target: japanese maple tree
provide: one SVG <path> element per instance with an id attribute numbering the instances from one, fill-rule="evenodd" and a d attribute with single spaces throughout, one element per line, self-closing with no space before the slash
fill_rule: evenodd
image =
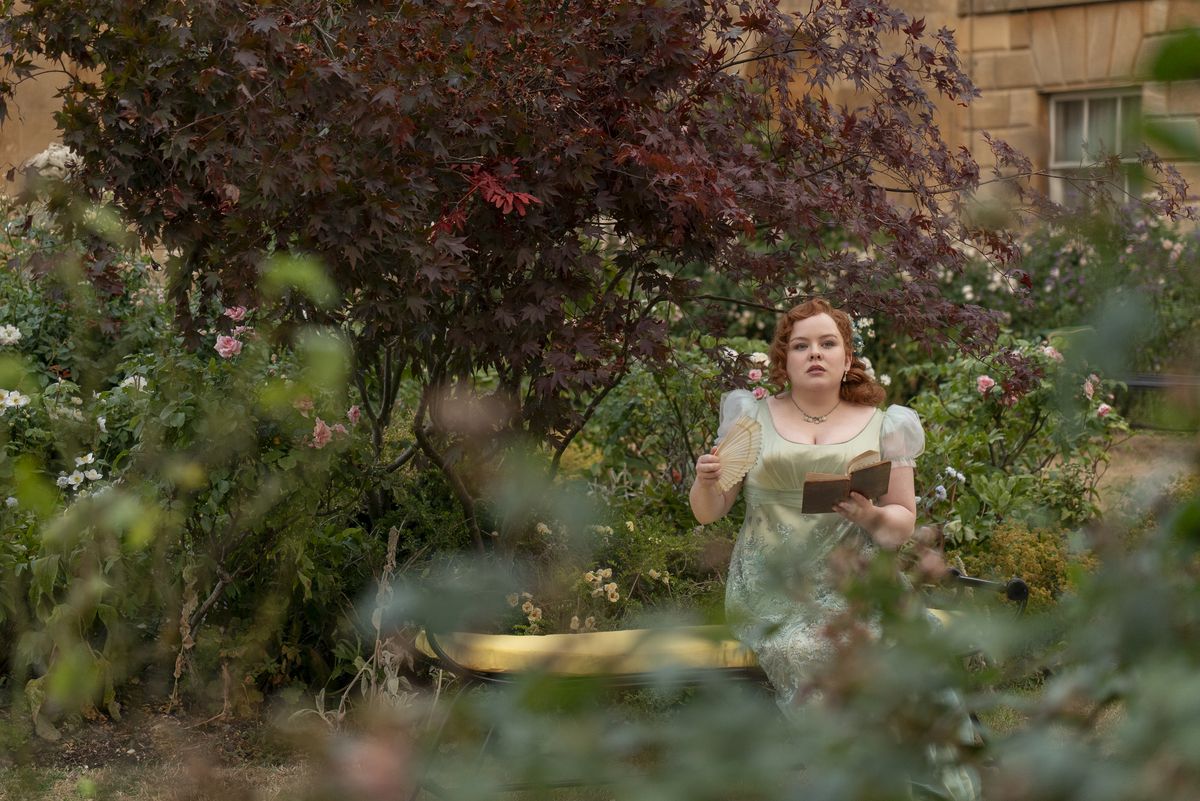
<path id="1" fill-rule="evenodd" d="M 380 447 L 402 374 L 417 377 L 426 389 L 414 423 L 418 449 L 443 468 L 475 528 L 478 487 L 447 452 L 465 438 L 496 454 L 518 433 L 548 444 L 557 458 L 635 360 L 665 358 L 669 306 L 710 317 L 686 266 L 700 264 L 735 281 L 750 304 L 782 305 L 786 289 L 824 292 L 852 308 L 882 312 L 911 335 L 936 338 L 952 331 L 967 348 L 986 343 L 996 329 L 988 311 L 943 300 L 935 277 L 979 251 L 1004 270 L 1016 255 L 1010 235 L 965 223 L 962 210 L 981 180 L 970 153 L 946 146 L 935 119 L 934 97 L 967 104 L 976 93 L 960 63 L 951 31 L 934 31 L 880 0 L 817 0 L 793 14 L 771 0 L 400 0 L 253 2 L 234 0 L 59 0 L 16 6 L 8 0 L 0 27 L 5 78 L 0 97 L 47 62 L 70 73 L 58 119 L 64 141 L 82 157 L 77 180 L 93 197 L 109 196 L 147 242 L 170 251 L 169 280 L 183 329 L 192 326 L 188 303 L 198 294 L 231 304 L 256 302 L 264 253 L 273 248 L 320 257 L 341 294 L 338 305 L 320 310 L 297 301 L 280 312 L 340 323 L 353 339 L 358 383 Z M 499 415 L 469 438 L 456 427 L 445 403 L 487 375 Z M 1022 166 L 1021 156 L 997 142 L 1001 166 Z M 855 88 L 853 106 L 834 103 L 838 86 Z"/>

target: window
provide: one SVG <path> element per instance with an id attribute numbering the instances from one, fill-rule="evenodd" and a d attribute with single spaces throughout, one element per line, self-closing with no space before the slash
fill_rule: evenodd
<path id="1" fill-rule="evenodd" d="M 1085 176 L 1089 166 L 1113 154 L 1118 154 L 1122 162 L 1129 165 L 1123 172 L 1121 189 L 1134 195 L 1139 191 L 1136 166 L 1136 155 L 1141 143 L 1139 134 L 1141 109 L 1140 89 L 1055 96 L 1050 100 L 1050 172 L 1065 178 L 1050 178 L 1051 199 L 1070 206 L 1079 198 L 1079 187 L 1066 177 L 1074 175 Z"/>

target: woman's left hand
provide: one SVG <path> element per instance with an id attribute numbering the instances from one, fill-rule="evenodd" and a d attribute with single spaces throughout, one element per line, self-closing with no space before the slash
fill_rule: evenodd
<path id="1" fill-rule="evenodd" d="M 870 530 L 874 523 L 878 510 L 871 500 L 856 492 L 852 492 L 848 500 L 843 501 L 834 506 L 834 510 L 845 519 L 862 527 Z"/>

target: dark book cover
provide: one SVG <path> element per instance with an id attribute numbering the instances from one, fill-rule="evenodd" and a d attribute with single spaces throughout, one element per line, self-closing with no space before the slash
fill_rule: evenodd
<path id="1" fill-rule="evenodd" d="M 820 514 L 834 512 L 833 506 L 849 498 L 851 492 L 857 492 L 873 501 L 887 493 L 890 483 L 891 461 L 882 461 L 857 467 L 844 474 L 808 473 L 805 478 L 802 512 L 806 514 Z"/>

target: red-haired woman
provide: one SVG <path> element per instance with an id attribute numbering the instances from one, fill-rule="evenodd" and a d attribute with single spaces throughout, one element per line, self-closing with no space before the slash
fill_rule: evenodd
<path id="1" fill-rule="evenodd" d="M 738 638 L 751 647 L 776 690 L 781 708 L 792 710 L 803 701 L 815 664 L 829 654 L 830 644 L 823 628 L 846 604 L 829 579 L 829 555 L 840 546 L 858 553 L 897 548 L 913 535 L 915 521 L 914 464 L 925 443 L 918 415 L 904 406 L 879 407 L 885 393 L 853 351 L 851 319 L 824 300 L 814 299 L 789 310 L 778 322 L 770 353 L 772 383 L 784 391 L 758 400 L 747 390 L 730 391 L 722 400 L 718 442 L 736 418 L 745 415 L 759 422 L 763 431 L 761 456 L 740 484 L 723 493 L 717 485 L 720 459 L 711 453 L 700 456 L 689 500 L 697 521 L 705 524 L 726 515 L 741 490 L 746 496 L 746 516 L 733 552 L 727 583 L 726 606 L 729 622 Z M 875 502 L 856 494 L 829 514 L 802 514 L 804 476 L 809 472 L 844 473 L 852 459 L 873 450 L 892 463 L 889 491 Z"/>

